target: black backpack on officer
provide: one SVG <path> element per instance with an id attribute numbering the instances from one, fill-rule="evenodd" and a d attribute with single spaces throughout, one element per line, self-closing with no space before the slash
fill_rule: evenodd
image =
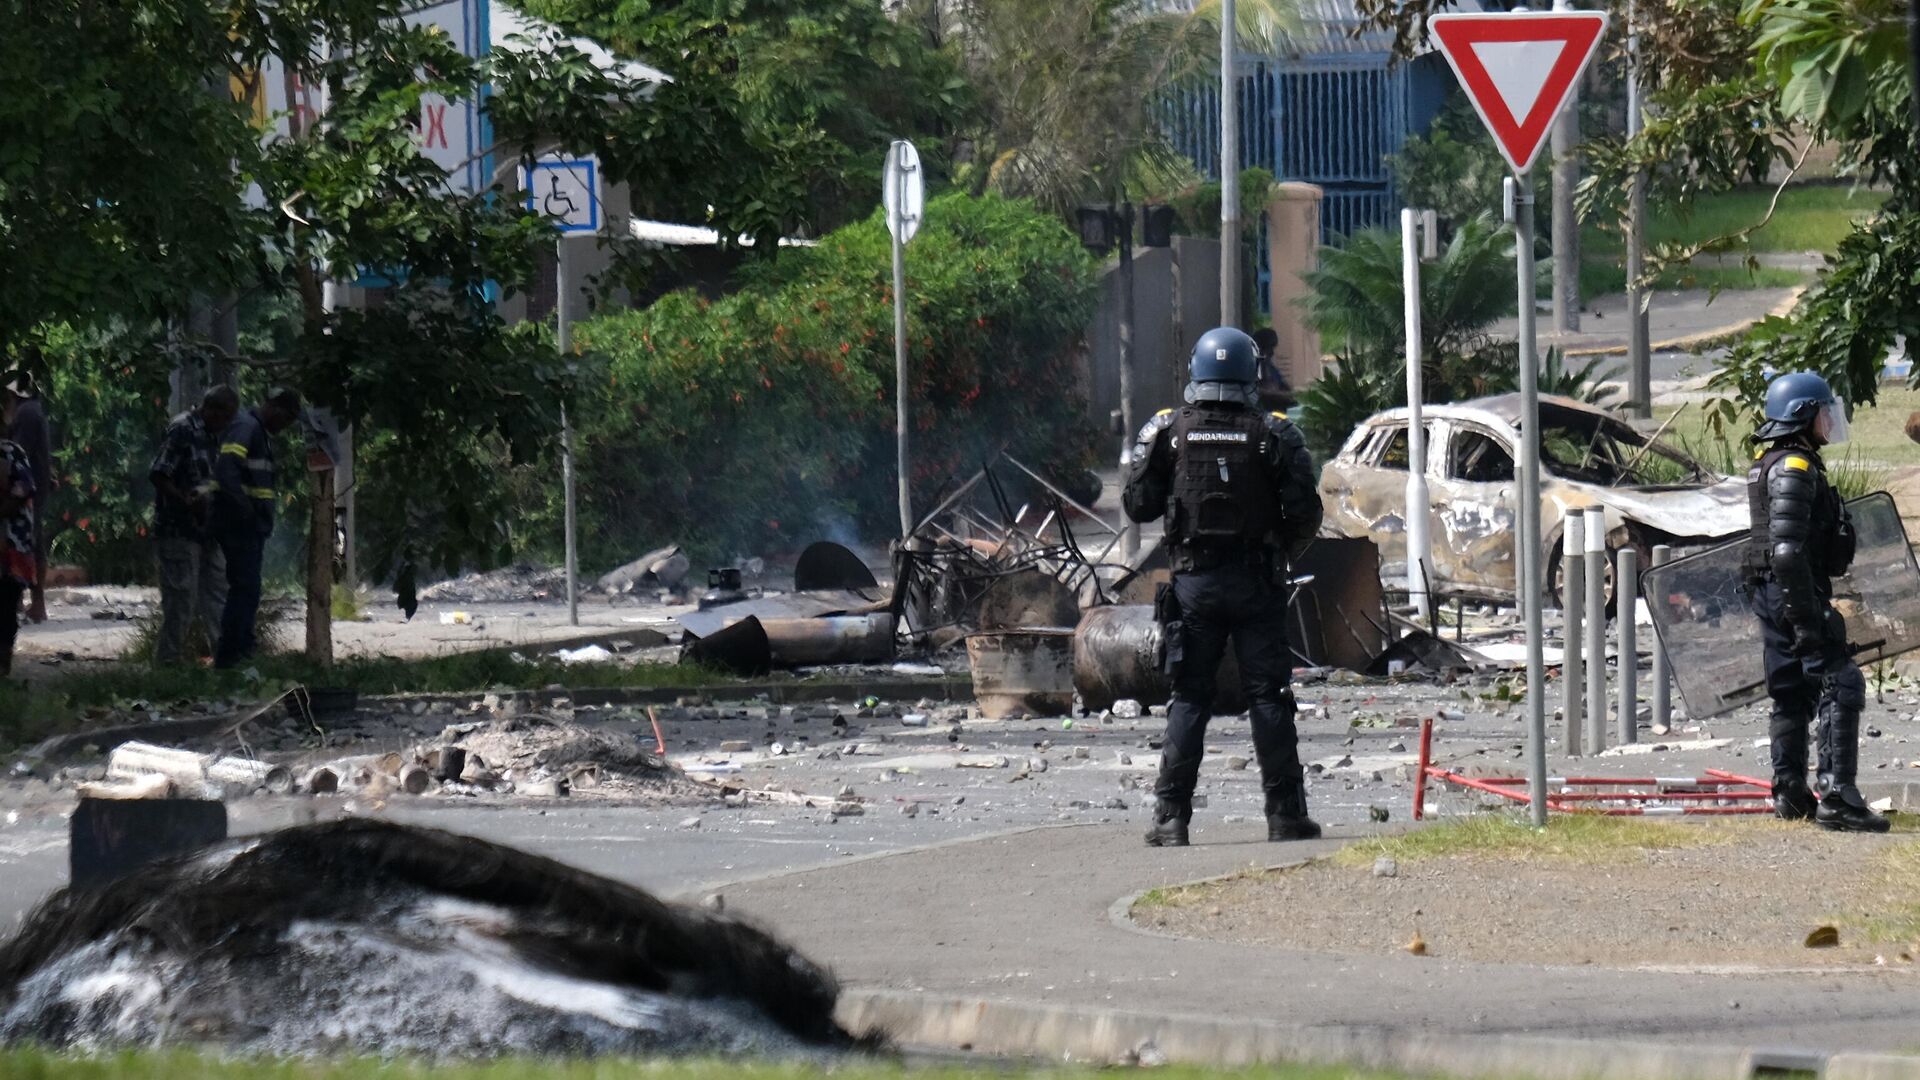
<path id="1" fill-rule="evenodd" d="M 1194 403 L 1179 410 L 1172 426 L 1172 445 L 1175 457 L 1168 507 L 1169 536 L 1176 544 L 1216 551 L 1254 548 L 1266 542 L 1279 526 L 1280 518 L 1273 465 L 1267 452 L 1268 428 L 1266 415 L 1253 409 Z"/>

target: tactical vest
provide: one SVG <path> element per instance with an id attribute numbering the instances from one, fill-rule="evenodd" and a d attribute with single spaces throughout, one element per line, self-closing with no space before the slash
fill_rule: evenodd
<path id="1" fill-rule="evenodd" d="M 1750 527 L 1743 568 L 1750 581 L 1765 578 L 1771 569 L 1772 547 L 1768 478 L 1778 461 L 1791 455 L 1798 455 L 1809 460 L 1820 480 L 1820 495 L 1812 508 L 1809 539 L 1811 563 L 1817 571 L 1831 577 L 1845 572 L 1855 555 L 1855 540 L 1852 527 L 1839 496 L 1825 476 L 1824 465 L 1817 453 L 1804 446 L 1776 443 L 1756 458 L 1747 475 Z"/>
<path id="2" fill-rule="evenodd" d="M 1169 534 L 1176 545 L 1221 553 L 1258 550 L 1279 527 L 1280 517 L 1273 466 L 1264 450 L 1268 437 L 1266 414 L 1250 409 L 1189 404 L 1178 413 L 1171 428 L 1175 458 L 1169 504 Z"/>

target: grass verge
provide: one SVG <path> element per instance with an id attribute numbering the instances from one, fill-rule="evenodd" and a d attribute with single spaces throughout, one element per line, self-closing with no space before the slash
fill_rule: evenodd
<path id="1" fill-rule="evenodd" d="M 607 1059 L 595 1060 L 507 1060 L 481 1063 L 432 1065 L 417 1062 L 364 1059 L 227 1059 L 183 1053 L 148 1052 L 76 1057 L 36 1051 L 0 1052 L 0 1074 L 12 1080 L 327 1080 L 818 1080 L 1006 1080 L 1010 1078 L 1057 1078 L 1061 1080 L 1092 1080 L 1107 1073 L 1091 1068 L 1067 1068 L 992 1062 L 973 1068 L 951 1067 L 925 1068 L 894 1064 L 859 1062 L 841 1064 Z M 1277 1065 L 1251 1069 L 1217 1070 L 1175 1066 L 1155 1069 L 1156 1080 L 1383 1080 L 1402 1075 L 1337 1068 Z"/>
<path id="2" fill-rule="evenodd" d="M 1902 386 L 1882 386 L 1875 404 L 1854 409 L 1849 441 L 1825 453 L 1830 468 L 1882 469 L 1913 464 L 1920 450 L 1904 431 L 1909 416 L 1920 409 L 1920 391 Z M 1736 433 L 1733 440 L 1724 440 L 1706 429 L 1707 407 L 1690 403 L 1661 438 L 1679 447 L 1691 449 L 1702 461 L 1718 469 L 1723 461 L 1738 462 L 1736 473 L 1743 473 L 1752 451 L 1744 442 L 1745 432 Z M 1681 407 L 1664 405 L 1655 410 L 1655 420 L 1664 421 Z M 1884 484 L 1886 476 L 1876 477 Z"/>
<path id="3" fill-rule="evenodd" d="M 1894 844 L 1880 857 L 1878 871 L 1887 896 L 1901 898 L 1873 913 L 1853 914 L 1841 920 L 1843 924 L 1857 930 L 1869 941 L 1901 944 L 1920 955 L 1920 898 L 1920 860 L 1920 840 Z M 1920 832 L 1920 816 L 1903 814 L 1894 816 L 1895 831 L 1905 833 Z"/>
<path id="4" fill-rule="evenodd" d="M 1747 268 L 1739 266 L 1672 266 L 1654 276 L 1655 290 L 1698 290 L 1731 291 L 1757 289 L 1786 289 L 1809 283 L 1814 275 L 1802 271 L 1772 267 Z M 1617 256 L 1601 259 L 1584 259 L 1581 274 L 1582 294 L 1589 302 L 1603 295 L 1624 293 L 1627 281 L 1625 267 Z"/>
<path id="5" fill-rule="evenodd" d="M 1731 840 L 1736 832 L 1726 825 L 1685 823 L 1634 817 L 1609 817 L 1593 814 L 1554 815 L 1545 829 L 1537 829 L 1513 815 L 1475 815 L 1429 826 L 1403 834 L 1358 841 L 1339 850 L 1332 858 L 1336 865 L 1365 868 L 1384 856 L 1399 862 L 1463 855 L 1487 855 L 1517 860 L 1546 859 L 1605 861 L 1645 851 L 1722 844 Z"/>
<path id="6" fill-rule="evenodd" d="M 1757 252 L 1832 252 L 1855 221 L 1865 220 L 1878 211 L 1889 195 L 1885 192 L 1853 189 L 1845 185 L 1794 185 L 1783 192 L 1773 218 L 1750 238 L 1751 249 Z M 1652 243 L 1697 243 L 1738 231 L 1764 219 L 1774 189 L 1770 185 L 1744 188 L 1700 199 L 1684 214 L 1664 211 L 1650 216 L 1649 232 Z M 1589 224 L 1582 236 L 1583 251 L 1610 252 L 1625 250 L 1620 233 Z"/>

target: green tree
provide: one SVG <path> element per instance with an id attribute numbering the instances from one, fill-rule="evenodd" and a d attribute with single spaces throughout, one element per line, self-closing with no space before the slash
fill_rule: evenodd
<path id="1" fill-rule="evenodd" d="M 973 189 L 1034 198 L 1040 205 L 1064 213 L 1080 202 L 1138 188 L 1162 188 L 1164 178 L 1189 171 L 1167 140 L 1159 109 L 1169 88 L 1217 72 L 1221 14 L 1219 0 L 1203 0 L 1188 7 L 1140 4 L 1131 0 L 952 0 L 924 0 L 908 8 L 969 76 L 980 97 L 981 118 L 963 132 L 967 162 L 959 177 Z M 1299 21 L 1292 0 L 1240 0 L 1236 31 L 1246 48 L 1261 51 L 1273 49 Z"/>
<path id="2" fill-rule="evenodd" d="M 509 328 L 496 313 L 496 299 L 523 286 L 551 232 L 498 190 L 462 191 L 415 144 L 425 96 L 488 100 L 502 144 L 590 150 L 621 146 L 644 90 L 600 69 L 565 43 L 477 62 L 435 26 L 407 24 L 410 0 L 331 0 L 323 5 L 259 0 L 140 0 L 132 18 L 72 0 L 36 7 L 24 27 L 10 26 L 6 55 L 45 54 L 51 62 L 8 68 L 44 78 L 8 99 L 9 117 L 52 145 L 79 150 L 71 162 L 40 157 L 7 132 L 12 159 L 0 183 L 0 226 L 25 267 L 49 266 L 52 284 L 29 292 L 11 332 L 40 334 L 57 318 L 88 327 L 119 311 L 172 316 L 192 293 L 238 286 L 255 306 L 292 305 L 294 321 L 265 342 L 271 353 L 237 358 L 391 447 L 379 485 L 404 501 L 403 523 L 369 559 L 375 572 L 415 560 L 447 567 L 499 551 L 505 488 L 470 451 L 479 438 L 510 460 L 528 458 L 551 437 L 565 369 L 538 327 Z M 331 475 L 314 472 L 308 537 L 308 649 L 318 660 L 330 659 Z M 265 131 L 226 87 L 255 79 L 272 58 L 325 95 L 322 117 L 288 117 L 283 131 Z M 324 286 L 376 274 L 389 281 L 382 303 L 363 310 L 330 310 Z M 211 346 L 174 336 L 175 349 L 140 351 L 145 378 Z M 58 273 L 61 243 L 76 244 L 82 256 L 70 281 Z M 97 55 L 81 39 L 97 30 L 112 47 Z M 296 454 L 283 472 L 295 485 L 306 472 Z M 71 39 L 84 64 L 56 55 Z M 48 177 L 39 188 L 29 167 L 37 161 Z"/>
<path id="3" fill-rule="evenodd" d="M 1860 180 L 1889 183 L 1894 191 L 1878 218 L 1854 227 L 1791 315 L 1764 320 L 1723 362 L 1713 384 L 1733 394 L 1710 414 L 1723 433 L 1748 429 L 1758 410 L 1769 370 L 1813 370 L 1821 373 L 1855 404 L 1875 401 L 1883 358 L 1898 336 L 1920 330 L 1920 305 L 1911 286 L 1920 276 L 1920 161 L 1916 161 L 1910 75 L 1907 66 L 1903 5 L 1886 0 L 1709 0 L 1696 10 L 1695 37 L 1714 46 L 1710 62 L 1675 71 L 1659 93 L 1667 108 L 1640 138 L 1616 145 L 1591 183 L 1596 194 L 1614 188 L 1623 169 L 1655 167 L 1669 194 L 1685 199 L 1787 161 L 1789 180 L 1817 145 L 1835 149 L 1841 170 Z M 1687 247 L 1658 249 L 1652 269 L 1702 250 L 1734 248 L 1771 216 L 1771 210 L 1739 231 Z"/>
<path id="4" fill-rule="evenodd" d="M 582 382 L 579 419 L 587 560 L 611 565 L 659 543 L 683 543 L 701 557 L 725 559 L 744 552 L 793 549 L 822 536 L 892 536 L 897 528 L 894 475 L 892 295 L 885 224 L 878 213 L 824 237 L 819 246 L 752 267 L 736 292 L 712 302 L 686 289 L 643 309 L 610 314 L 580 326 L 577 336 L 593 374 Z M 1002 450 L 1063 480 L 1090 466 L 1094 432 L 1073 385 L 1080 336 L 1098 301 L 1093 261 L 1058 220 L 1023 201 L 950 193 L 931 200 L 908 266 L 913 489 L 921 510 Z"/>
<path id="5" fill-rule="evenodd" d="M 626 115 L 614 138 L 605 138 L 600 110 L 589 109 L 579 125 L 555 125 L 596 142 L 610 175 L 631 182 L 637 215 L 714 226 L 726 239 L 742 235 L 769 251 L 782 236 L 817 235 L 864 216 L 879 201 L 878 169 L 891 139 L 914 136 L 936 178 L 944 165 L 943 139 L 969 110 L 973 93 L 963 78 L 912 26 L 890 18 L 885 5 L 867 0 L 685 0 L 667 5 L 645 0 L 528 0 L 528 12 L 670 69 L 672 82 L 656 87 Z"/>
<path id="6" fill-rule="evenodd" d="M 225 95 L 230 61 L 226 7 L 203 0 L 129 0 L 111 5 L 72 0 L 8 5 L 6 33 L 0 35 L 0 265 L 6 266 L 7 288 L 0 291 L 0 348 L 14 350 L 33 337 L 40 324 L 82 324 L 118 315 L 139 321 L 178 313 L 197 289 L 209 290 L 249 276 L 259 224 L 243 202 L 244 181 L 230 166 L 255 154 L 255 139 Z"/>

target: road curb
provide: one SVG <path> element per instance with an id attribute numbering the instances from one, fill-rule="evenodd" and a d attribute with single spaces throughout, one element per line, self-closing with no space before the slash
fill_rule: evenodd
<path id="1" fill-rule="evenodd" d="M 1841 1053 L 1828 1058 L 1822 1073 L 1823 1080 L 1920 1080 L 1920 1058 L 1892 1055 Z"/>
<path id="2" fill-rule="evenodd" d="M 883 1034 L 899 1045 L 999 1055 L 1104 1063 L 1137 1062 L 1145 1055 L 1171 1063 L 1218 1067 L 1290 1064 L 1401 1071 L 1434 1076 L 1533 1078 L 1537 1080 L 1746 1080 L 1763 1072 L 1820 1071 L 1822 1055 L 1732 1047 L 1502 1035 L 1455 1035 L 1373 1026 L 1310 1026 L 1187 1015 L 1160 1015 L 1099 1008 L 856 988 L 842 992 L 835 1017 L 851 1032 Z M 1920 1077 L 1920 1059 L 1847 1054 L 1833 1059 L 1844 1064 L 1848 1080 L 1905 1080 Z"/>

